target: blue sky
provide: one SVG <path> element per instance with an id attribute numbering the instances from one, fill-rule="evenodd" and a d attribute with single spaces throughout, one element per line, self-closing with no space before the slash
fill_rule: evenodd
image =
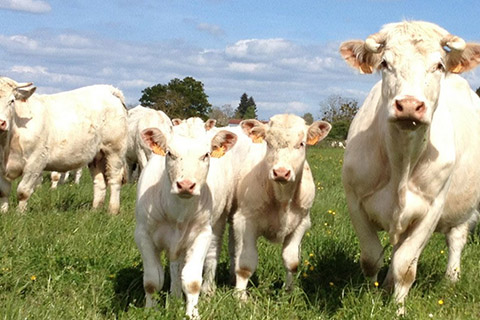
<path id="1" fill-rule="evenodd" d="M 128 104 L 137 104 L 143 88 L 159 83 L 166 84 L 172 79 L 190 76 L 202 82 L 211 104 L 218 107 L 229 104 L 236 109 L 241 95 L 245 92 L 256 100 L 259 118 L 266 119 L 277 113 L 291 112 L 300 115 L 310 111 L 317 119 L 321 115 L 320 104 L 333 94 L 363 100 L 373 84 L 379 79 L 379 75 L 361 75 L 346 65 L 338 53 L 340 42 L 351 39 L 364 39 L 370 34 L 377 32 L 384 24 L 408 19 L 434 22 L 467 41 L 480 42 L 480 4 L 476 1 L 351 0 L 273 1 L 232 0 L 148 1 L 105 0 L 101 1 L 59 0 L 0 0 L 0 75 L 10 77 L 20 82 L 33 81 L 39 93 L 53 93 L 99 83 L 111 84 L 123 90 Z M 480 87 L 480 69 L 464 74 L 474 89 Z"/>

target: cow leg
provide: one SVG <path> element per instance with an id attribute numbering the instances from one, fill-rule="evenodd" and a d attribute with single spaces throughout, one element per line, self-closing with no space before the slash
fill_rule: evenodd
<path id="1" fill-rule="evenodd" d="M 286 276 L 285 289 L 288 291 L 293 291 L 293 285 L 294 275 L 297 272 L 299 264 L 300 253 L 301 241 L 306 231 L 310 228 L 311 224 L 309 214 L 303 218 L 303 219 L 299 225 L 294 231 L 293 233 L 287 236 L 283 244 L 282 255 L 283 262 L 286 270 Z"/>
<path id="2" fill-rule="evenodd" d="M 475 210 L 472 214 L 471 218 L 464 223 L 449 230 L 449 231 L 446 235 L 446 240 L 448 248 L 448 260 L 446 274 L 447 278 L 453 282 L 458 281 L 460 274 L 461 254 L 465 245 L 467 241 L 469 232 L 471 228 L 475 226 L 478 218 L 478 212 Z"/>
<path id="3" fill-rule="evenodd" d="M 143 279 L 143 283 L 146 299 L 146 307 L 148 308 L 153 307 L 156 303 L 153 297 L 154 293 L 160 291 L 163 286 L 164 280 L 164 272 L 159 257 L 159 253 L 157 249 L 154 245 L 151 239 L 144 230 L 137 227 L 135 234 L 135 240 L 140 252 L 142 256 L 144 272 Z"/>
<path id="4" fill-rule="evenodd" d="M 124 160 L 116 153 L 111 153 L 106 156 L 106 173 L 108 184 L 110 188 L 110 192 L 109 213 L 114 215 L 119 213 L 120 205 L 120 191 L 125 168 L 124 164 Z"/>
<path id="5" fill-rule="evenodd" d="M 364 275 L 373 282 L 377 281 L 378 273 L 383 264 L 384 259 L 383 249 L 376 230 L 367 217 L 366 213 L 359 207 L 358 202 L 356 198 L 349 197 L 347 192 L 347 202 L 349 209 L 351 221 L 358 238 L 361 252 L 360 257 L 360 264 Z"/>
<path id="6" fill-rule="evenodd" d="M 78 185 L 80 182 L 80 180 L 82 175 L 82 171 L 83 169 L 81 168 L 79 169 L 77 169 L 76 172 L 75 176 L 74 183 Z"/>
<path id="7" fill-rule="evenodd" d="M 235 241 L 235 261 L 236 287 L 240 300 L 247 300 L 246 289 L 249 279 L 256 269 L 258 262 L 258 254 L 256 244 L 257 237 L 254 225 L 248 221 L 237 212 L 234 217 L 233 222 Z"/>
<path id="8" fill-rule="evenodd" d="M 181 270 L 183 269 L 184 263 L 184 257 L 180 257 L 176 260 L 172 261 L 170 261 L 170 276 L 171 280 L 170 287 L 170 292 L 173 296 L 177 298 L 181 298 L 182 296 L 181 274 Z"/>
<path id="9" fill-rule="evenodd" d="M 88 166 L 92 177 L 94 191 L 92 208 L 96 209 L 103 206 L 105 198 L 106 192 L 106 186 L 104 174 L 105 170 L 105 162 L 103 152 L 100 152 L 95 158 Z"/>
<path id="10" fill-rule="evenodd" d="M 51 174 L 51 189 L 56 189 L 58 185 L 59 181 L 61 178 L 61 174 L 60 172 L 52 171 Z"/>
<path id="11" fill-rule="evenodd" d="M 226 221 L 225 217 L 221 217 L 215 224 L 212 229 L 212 237 L 210 245 L 205 259 L 204 270 L 204 278 L 202 288 L 202 292 L 208 295 L 212 295 L 216 288 L 215 281 L 215 277 L 218 260 L 221 252 L 223 236 L 225 228 Z"/>
<path id="12" fill-rule="evenodd" d="M 9 204 L 8 203 L 10 193 L 11 189 L 11 183 L 4 178 L 4 177 L 0 175 L 0 212 L 4 213 L 8 211 Z"/>
<path id="13" fill-rule="evenodd" d="M 18 212 L 25 212 L 27 206 L 27 202 L 33 192 L 39 181 L 41 182 L 41 177 L 45 164 L 41 157 L 33 156 L 27 162 L 24 168 L 24 172 L 20 182 L 17 188 L 17 197 L 19 201 L 18 208 Z"/>
<path id="14" fill-rule="evenodd" d="M 197 305 L 202 283 L 202 272 L 206 254 L 210 244 L 212 233 L 211 227 L 207 226 L 197 236 L 192 246 L 187 252 L 185 258 L 185 263 L 181 275 L 182 288 L 186 298 L 186 315 L 191 318 L 197 319 L 199 317 Z"/>

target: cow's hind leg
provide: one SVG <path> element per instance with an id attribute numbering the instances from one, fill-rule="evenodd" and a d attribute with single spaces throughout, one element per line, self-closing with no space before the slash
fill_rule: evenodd
<path id="1" fill-rule="evenodd" d="M 2 176 L 0 176 L 0 212 L 4 213 L 8 211 L 8 206 L 9 208 L 8 201 L 11 190 L 11 183 L 8 181 Z"/>
<path id="2" fill-rule="evenodd" d="M 472 214 L 471 218 L 464 223 L 449 230 L 449 231 L 446 235 L 446 240 L 448 248 L 448 260 L 446 274 L 447 278 L 451 280 L 452 282 L 456 282 L 459 278 L 460 274 L 461 254 L 466 243 L 468 238 L 469 230 L 474 227 L 478 219 L 478 212 L 475 210 Z"/>
<path id="3" fill-rule="evenodd" d="M 103 206 L 106 193 L 106 185 L 104 176 L 105 168 L 105 160 L 103 152 L 100 152 L 88 166 L 92 177 L 94 191 L 92 208 L 96 209 Z"/>
<path id="4" fill-rule="evenodd" d="M 123 159 L 119 153 L 114 152 L 106 154 L 106 175 L 109 187 L 110 187 L 110 191 L 109 214 L 118 214 L 120 207 L 120 191 L 122 184 L 123 177 L 128 173 L 124 171 L 126 166 Z"/>

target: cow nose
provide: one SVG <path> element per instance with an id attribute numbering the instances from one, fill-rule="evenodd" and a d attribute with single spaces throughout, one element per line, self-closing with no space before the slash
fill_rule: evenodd
<path id="1" fill-rule="evenodd" d="M 425 113 L 426 109 L 424 102 L 418 100 L 413 97 L 407 97 L 403 99 L 395 100 L 395 115 L 398 119 L 402 119 L 421 120 L 421 119 Z"/>
<path id="2" fill-rule="evenodd" d="M 187 193 L 192 194 L 195 188 L 196 185 L 197 184 L 187 179 L 184 180 L 176 182 L 179 193 Z"/>
<path id="3" fill-rule="evenodd" d="M 291 171 L 283 167 L 279 168 L 273 169 L 273 175 L 275 180 L 280 181 L 287 181 L 290 179 L 291 175 Z"/>

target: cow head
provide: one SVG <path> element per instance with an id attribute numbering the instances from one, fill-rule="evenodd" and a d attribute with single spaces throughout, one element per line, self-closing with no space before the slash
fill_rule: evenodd
<path id="1" fill-rule="evenodd" d="M 228 131 L 222 130 L 215 134 L 213 137 L 205 132 L 197 134 L 195 137 L 182 135 L 175 131 L 168 140 L 161 130 L 154 128 L 149 128 L 142 131 L 142 138 L 146 144 L 156 154 L 165 156 L 166 169 L 171 185 L 171 193 L 183 198 L 189 198 L 200 195 L 202 189 L 206 182 L 211 157 L 220 158 L 235 145 L 237 138 L 235 134 Z"/>
<path id="2" fill-rule="evenodd" d="M 382 76 L 382 95 L 388 106 L 388 119 L 402 129 L 412 130 L 424 125 L 430 124 L 439 98 L 442 81 L 448 73 L 461 73 L 474 68 L 480 63 L 480 44 L 468 43 L 456 36 L 450 34 L 445 30 L 432 23 L 413 21 L 386 25 L 381 31 L 368 37 L 365 41 L 360 40 L 348 41 L 341 44 L 340 49 L 341 54 L 348 64 L 357 69 L 362 73 L 371 73 L 375 70 L 380 71 Z"/>
<path id="3" fill-rule="evenodd" d="M 245 133 L 255 142 L 265 141 L 267 145 L 267 150 L 265 160 L 268 170 L 268 175 L 270 180 L 283 184 L 296 181 L 297 177 L 301 176 L 306 156 L 306 145 L 313 145 L 327 136 L 331 128 L 329 123 L 322 121 L 315 121 L 312 125 L 307 126 L 302 118 L 289 114 L 272 116 L 268 124 L 264 124 L 257 120 L 244 120 L 240 124 Z"/>
<path id="4" fill-rule="evenodd" d="M 4 132 L 9 130 L 11 126 L 12 117 L 14 111 L 16 101 L 25 102 L 35 91 L 37 87 L 32 87 L 32 83 L 18 83 L 11 79 L 4 77 L 0 77 L 0 132 Z"/>

